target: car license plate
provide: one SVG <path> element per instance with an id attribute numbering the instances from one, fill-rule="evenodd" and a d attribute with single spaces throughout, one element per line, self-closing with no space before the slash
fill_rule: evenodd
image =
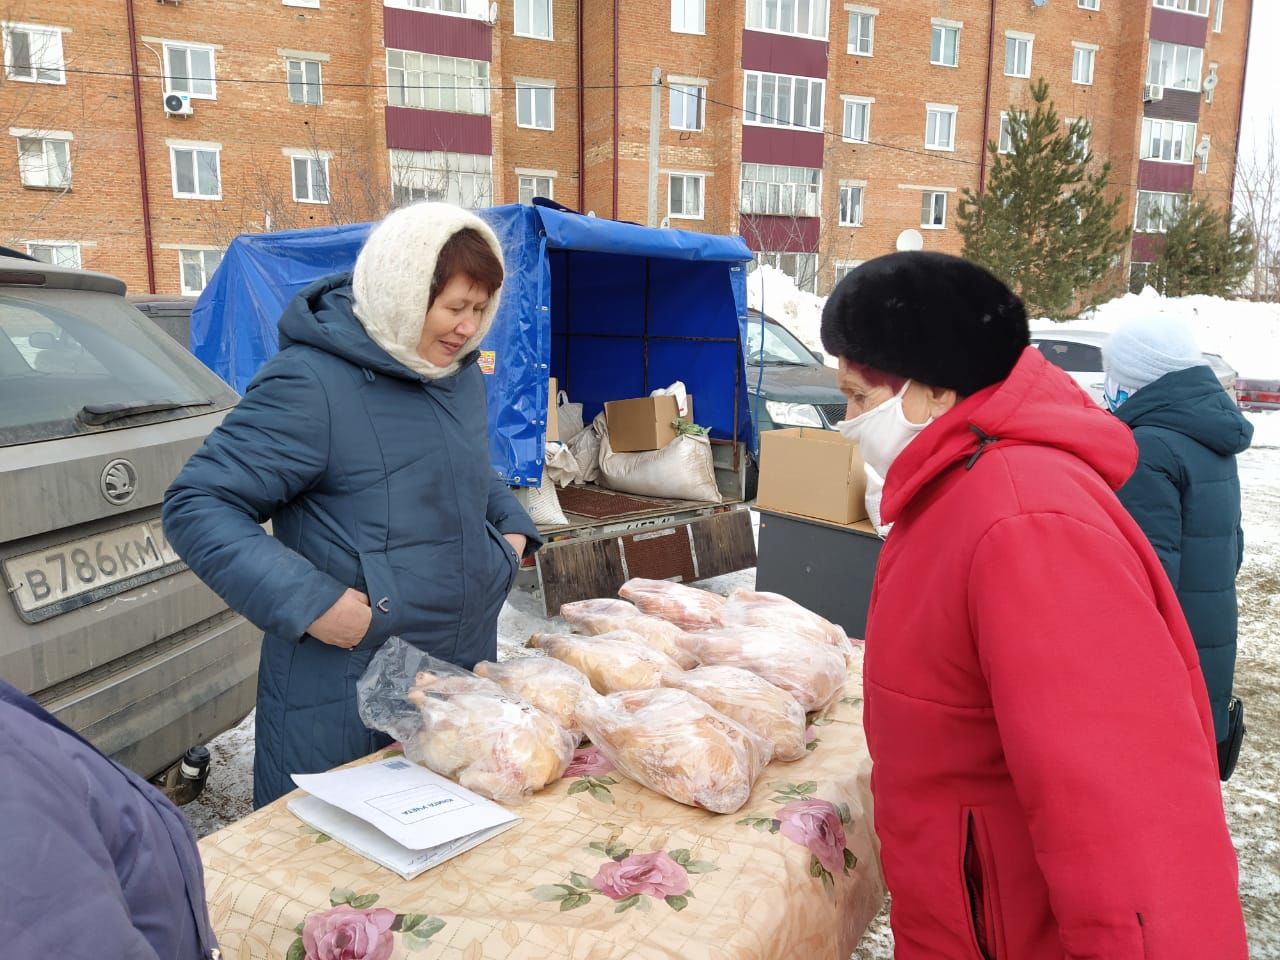
<path id="1" fill-rule="evenodd" d="M 99 535 L 51 547 L 4 561 L 4 570 L 10 590 L 21 614 L 29 614 L 92 593 L 99 597 L 127 588 L 124 582 L 182 562 L 164 536 L 159 519 L 110 530 Z M 120 584 L 119 590 L 102 590 Z"/>

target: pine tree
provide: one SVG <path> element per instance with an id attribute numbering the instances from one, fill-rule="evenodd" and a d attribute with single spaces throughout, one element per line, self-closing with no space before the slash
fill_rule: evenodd
<path id="1" fill-rule="evenodd" d="M 1086 145 L 1091 132 L 1088 122 L 1077 119 L 1063 130 L 1043 78 L 1031 86 L 1033 108 L 1026 110 L 1011 106 L 1007 117 L 1011 153 L 1000 154 L 996 141 L 987 144 L 992 163 L 985 190 L 977 195 L 966 187 L 957 214 L 958 228 L 964 241 L 963 255 L 988 268 L 1022 297 L 1030 316 L 1064 320 L 1114 294 L 1113 285 L 1104 283 L 1115 271 L 1129 237 L 1129 227 L 1117 227 L 1123 197 L 1108 195 L 1110 162 L 1095 166 Z"/>
<path id="2" fill-rule="evenodd" d="M 1163 295 L 1175 297 L 1196 294 L 1230 296 L 1240 291 L 1255 264 L 1256 242 L 1248 225 L 1230 222 L 1225 214 L 1203 198 L 1194 198 L 1168 225 L 1159 254 L 1148 270 L 1146 282 Z"/>

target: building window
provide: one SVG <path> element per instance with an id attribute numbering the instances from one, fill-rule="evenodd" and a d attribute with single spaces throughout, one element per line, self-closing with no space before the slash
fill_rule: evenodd
<path id="1" fill-rule="evenodd" d="M 757 0 L 747 0 L 746 29 L 821 39 L 827 39 L 828 12 L 826 0 Z"/>
<path id="2" fill-rule="evenodd" d="M 472 114 L 489 114 L 489 62 L 391 49 L 387 51 L 388 103 L 393 106 Z"/>
<path id="3" fill-rule="evenodd" d="M 1214 9 L 1213 32 L 1218 33 L 1222 32 L 1224 9 L 1225 0 L 1216 0 Z"/>
<path id="4" fill-rule="evenodd" d="M 283 6 L 317 9 L 320 9 L 320 0 L 283 0 Z"/>
<path id="5" fill-rule="evenodd" d="M 705 176 L 701 174 L 670 174 L 669 179 L 669 198 L 668 213 L 671 218 L 701 220 L 704 216 L 704 208 L 703 201 Z"/>
<path id="6" fill-rule="evenodd" d="M 955 147 L 955 127 L 957 108 L 949 105 L 927 104 L 925 145 L 927 149 L 953 151 Z"/>
<path id="7" fill-rule="evenodd" d="M 328 204 L 330 199 L 329 188 L 329 157 L 310 154 L 291 156 L 293 188 L 293 197 L 296 202 L 318 204 Z"/>
<path id="8" fill-rule="evenodd" d="M 754 270 L 756 266 L 767 265 L 776 268 L 792 279 L 798 289 L 811 293 L 816 292 L 816 286 L 818 266 L 816 253 L 766 252 L 756 252 L 754 262 L 750 269 Z"/>
<path id="9" fill-rule="evenodd" d="M 946 223 L 948 195 L 945 191 L 937 191 L 925 190 L 922 195 L 921 226 L 927 229 L 945 229 Z"/>
<path id="10" fill-rule="evenodd" d="M 741 168 L 741 185 L 740 212 L 748 214 L 812 217 L 820 216 L 821 169 L 814 168 L 748 163 L 742 163 Z"/>
<path id="11" fill-rule="evenodd" d="M 869 9 L 851 8 L 849 14 L 847 52 L 854 55 L 867 56 L 872 56 L 874 51 L 874 38 L 876 13 Z"/>
<path id="12" fill-rule="evenodd" d="M 554 174 L 518 174 L 518 203 L 526 205 L 531 205 L 534 198 L 539 197 L 550 199 L 554 199 Z"/>
<path id="13" fill-rule="evenodd" d="M 71 187 L 72 178 L 69 148 L 71 137 L 70 133 L 54 137 L 47 133 L 42 136 L 17 136 L 21 182 L 24 187 L 66 189 Z"/>
<path id="14" fill-rule="evenodd" d="M 1153 40 L 1150 44 L 1147 80 L 1148 84 L 1173 89 L 1196 92 L 1200 91 L 1204 52 L 1201 48 Z"/>
<path id="15" fill-rule="evenodd" d="M 71 242 L 30 242 L 26 244 L 27 254 L 42 262 L 56 266 L 69 268 L 80 269 L 82 265 L 80 244 Z"/>
<path id="16" fill-rule="evenodd" d="M 705 34 L 705 0 L 672 0 L 671 15 L 671 32 L 694 34 Z"/>
<path id="17" fill-rule="evenodd" d="M 839 214 L 838 221 L 840 226 L 846 226 L 855 227 L 863 225 L 864 184 L 841 184 L 839 198 Z"/>
<path id="18" fill-rule="evenodd" d="M 1078 159 L 1083 161 L 1089 158 L 1089 138 L 1088 134 L 1089 128 L 1087 120 L 1079 120 L 1072 118 L 1064 118 L 1063 123 L 1067 131 L 1069 139 Z"/>
<path id="19" fill-rule="evenodd" d="M 1194 162 L 1193 152 L 1196 132 L 1196 124 L 1176 121 L 1144 118 L 1142 126 L 1141 159 L 1189 164 Z"/>
<path id="20" fill-rule="evenodd" d="M 1186 202 L 1186 194 L 1145 191 L 1139 190 L 1137 197 L 1134 231 L 1141 233 L 1165 233 L 1170 225 L 1177 219 Z"/>
<path id="21" fill-rule="evenodd" d="M 834 271 L 834 284 L 838 284 L 846 277 L 858 267 L 862 265 L 865 261 L 858 260 L 854 261 L 839 261 L 835 264 Z"/>
<path id="22" fill-rule="evenodd" d="M 200 146 L 170 145 L 173 191 L 175 198 L 202 199 L 221 199 L 220 178 L 220 146 L 214 145 Z"/>
<path id="23" fill-rule="evenodd" d="M 1099 10 L 1100 6 L 1100 0 L 1077 0 L 1077 4 L 1080 9 L 1095 11 Z"/>
<path id="24" fill-rule="evenodd" d="M 786 126 L 822 131 L 825 84 L 823 80 L 769 73 L 746 71 L 745 76 L 744 123 L 751 125 Z"/>
<path id="25" fill-rule="evenodd" d="M 441 13 L 458 14 L 477 19 L 483 19 L 487 16 L 488 3 L 483 0 L 384 0 L 384 6 Z"/>
<path id="26" fill-rule="evenodd" d="M 1010 116 L 1006 113 L 1001 111 L 1000 118 L 1000 124 L 997 148 L 999 154 L 1009 155 L 1014 152 L 1013 148 Z"/>
<path id="27" fill-rule="evenodd" d="M 1072 78 L 1073 83 L 1084 85 L 1092 85 L 1094 81 L 1095 63 L 1096 52 L 1098 48 L 1094 45 L 1075 42 L 1073 46 L 1073 55 Z"/>
<path id="28" fill-rule="evenodd" d="M 873 98 L 843 97 L 843 139 L 847 142 L 854 142 L 865 143 L 869 142 L 870 111 L 874 102 Z"/>
<path id="29" fill-rule="evenodd" d="M 286 59 L 288 98 L 291 103 L 311 105 L 321 105 L 322 99 L 321 63 L 316 60 Z"/>
<path id="30" fill-rule="evenodd" d="M 3 25 L 4 64 L 6 78 L 17 81 L 54 84 L 65 84 L 64 60 L 61 29 L 35 25 L 11 23 Z"/>
<path id="31" fill-rule="evenodd" d="M 166 67 L 165 92 L 184 94 L 193 99 L 216 99 L 216 81 L 214 47 L 185 44 L 171 44 L 164 45 L 164 56 Z"/>
<path id="32" fill-rule="evenodd" d="M 1208 17 L 1210 0 L 1154 0 L 1154 7 L 1176 10 Z"/>
<path id="33" fill-rule="evenodd" d="M 519 36 L 551 40 L 553 36 L 552 0 L 515 0 L 515 34 Z"/>
<path id="34" fill-rule="evenodd" d="M 1031 77 L 1032 54 L 1034 39 L 1032 35 L 1024 34 L 1006 33 L 1005 74 L 1009 76 L 1027 78 Z"/>
<path id="35" fill-rule="evenodd" d="M 206 288 L 209 280 L 219 265 L 223 255 L 221 249 L 195 248 L 193 249 L 179 249 L 179 255 L 181 291 L 183 295 L 193 296 L 198 295 Z"/>
<path id="36" fill-rule="evenodd" d="M 1151 264 L 1146 262 L 1135 262 L 1130 263 L 1128 289 L 1130 293 L 1141 294 L 1147 285 L 1148 272 Z"/>
<path id="37" fill-rule="evenodd" d="M 492 161 L 491 156 L 442 152 L 428 152 L 393 149 L 389 151 L 394 203 L 397 207 L 423 200 L 446 202 L 470 209 L 488 206 L 493 204 Z"/>
<path id="38" fill-rule="evenodd" d="M 960 32 L 960 26 L 940 21 L 935 21 L 932 26 L 931 49 L 930 60 L 931 64 L 950 67 L 958 67 L 958 47 Z"/>
<path id="39" fill-rule="evenodd" d="M 672 83 L 670 88 L 669 123 L 671 129 L 691 131 L 702 131 L 705 125 L 705 87 L 701 85 Z"/>
<path id="40" fill-rule="evenodd" d="M 530 129 L 547 130 L 554 130 L 554 84 L 544 82 L 526 81 L 515 81 L 517 126 Z"/>

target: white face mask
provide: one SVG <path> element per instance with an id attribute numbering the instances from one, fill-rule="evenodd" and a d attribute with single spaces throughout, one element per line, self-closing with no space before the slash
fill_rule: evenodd
<path id="1" fill-rule="evenodd" d="M 890 466 L 911 441 L 931 422 L 932 418 L 919 425 L 908 421 L 903 411 L 903 398 L 912 381 L 908 381 L 894 397 L 852 419 L 838 423 L 837 428 L 841 434 L 859 446 L 864 461 L 882 478 L 887 477 Z"/>

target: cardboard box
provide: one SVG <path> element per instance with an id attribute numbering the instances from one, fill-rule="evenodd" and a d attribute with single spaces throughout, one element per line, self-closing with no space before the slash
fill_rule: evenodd
<path id="1" fill-rule="evenodd" d="M 558 420 L 558 384 L 556 378 L 552 377 L 549 380 L 549 395 L 547 415 L 546 441 L 551 442 L 560 440 Z"/>
<path id="2" fill-rule="evenodd" d="M 662 449 L 679 435 L 671 425 L 679 416 L 676 398 L 672 396 L 659 396 L 607 402 L 605 408 L 611 448 L 616 452 L 642 452 Z M 692 422 L 693 408 L 693 396 L 688 396 L 688 415 L 685 420 Z"/>
<path id="3" fill-rule="evenodd" d="M 864 465 L 857 447 L 837 432 L 810 428 L 793 428 L 767 431 L 761 433 L 761 461 L 756 504 L 762 508 L 845 525 L 867 519 Z"/>

